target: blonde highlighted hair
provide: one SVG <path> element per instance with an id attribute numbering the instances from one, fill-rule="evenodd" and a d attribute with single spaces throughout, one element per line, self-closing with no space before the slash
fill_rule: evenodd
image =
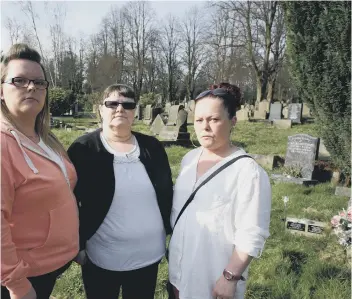
<path id="1" fill-rule="evenodd" d="M 50 115 L 49 108 L 48 89 L 46 93 L 45 103 L 43 108 L 37 116 L 35 123 L 35 129 L 36 133 L 40 136 L 44 143 L 46 144 L 56 152 L 63 155 L 67 158 L 67 154 L 64 148 L 57 138 L 50 130 Z M 25 44 L 14 44 L 9 50 L 6 54 L 1 57 L 1 88 L 4 81 L 7 75 L 8 65 L 11 60 L 22 59 L 32 61 L 38 63 L 41 67 L 43 71 L 45 79 L 48 80 L 43 66 L 41 63 L 41 57 L 39 53 Z M 1 113 L 3 117 L 17 129 L 16 123 L 8 109 L 4 100 L 1 100 Z"/>

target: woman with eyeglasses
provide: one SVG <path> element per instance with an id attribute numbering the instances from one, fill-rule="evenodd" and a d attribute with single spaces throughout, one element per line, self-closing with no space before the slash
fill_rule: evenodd
<path id="1" fill-rule="evenodd" d="M 121 286 L 123 299 L 153 299 L 155 290 L 159 262 L 165 254 L 165 237 L 171 230 L 169 222 L 171 211 L 173 186 L 168 158 L 162 145 L 156 138 L 132 131 L 132 125 L 136 108 L 135 93 L 130 87 L 120 84 L 115 84 L 108 87 L 104 92 L 99 111 L 102 122 L 102 128 L 79 138 L 70 146 L 68 153 L 77 170 L 78 180 L 75 193 L 80 211 L 80 241 L 81 251 L 77 261 L 82 264 L 82 274 L 87 299 L 103 298 L 107 299 L 118 298 Z"/>
<path id="2" fill-rule="evenodd" d="M 24 299 L 48 299 L 53 289 L 57 277 L 69 267 L 71 261 L 77 254 L 79 249 L 78 220 L 78 211 L 73 191 L 77 179 L 75 170 L 61 144 L 50 131 L 49 122 L 48 82 L 38 52 L 24 44 L 14 44 L 1 60 L 1 233 L 1 298 Z"/>
<path id="3" fill-rule="evenodd" d="M 199 142 L 201 146 L 187 153 L 182 161 L 179 175 L 175 184 L 171 220 L 173 231 L 169 249 L 169 278 L 171 285 L 169 292 L 171 298 L 211 299 L 215 298 L 228 299 L 244 299 L 245 288 L 249 264 L 253 257 L 260 256 L 265 240 L 269 235 L 269 227 L 271 203 L 271 189 L 269 179 L 265 171 L 242 149 L 231 143 L 231 132 L 236 123 L 236 111 L 240 106 L 241 93 L 238 87 L 227 83 L 221 83 L 200 94 L 195 100 L 194 128 Z M 187 207 L 183 208 L 191 194 L 200 186 Z M 211 176 L 218 171 L 217 175 Z"/>

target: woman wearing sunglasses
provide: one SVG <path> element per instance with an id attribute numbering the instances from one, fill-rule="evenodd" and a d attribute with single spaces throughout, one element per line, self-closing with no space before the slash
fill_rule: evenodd
<path id="1" fill-rule="evenodd" d="M 48 91 L 48 82 L 38 52 L 23 44 L 14 44 L 8 53 L 2 57 L 1 64 L 2 75 L 1 80 L 1 285 L 1 298 L 24 299 L 48 299 L 52 291 L 57 277 L 68 268 L 72 259 L 77 255 L 79 247 L 78 224 L 78 212 L 73 192 L 77 179 L 75 170 L 63 147 L 50 131 Z"/>
<path id="2" fill-rule="evenodd" d="M 195 117 L 194 126 L 200 147 L 189 152 L 182 160 L 180 172 L 175 185 L 171 221 L 173 232 L 169 249 L 169 279 L 174 292 L 170 290 L 171 297 L 199 299 L 243 299 L 249 264 L 253 257 L 258 257 L 263 249 L 265 240 L 269 235 L 269 229 L 271 201 L 271 189 L 269 179 L 265 171 L 242 149 L 232 144 L 230 138 L 231 132 L 236 123 L 236 111 L 240 105 L 241 97 L 239 87 L 226 83 L 221 83 L 200 94 L 195 100 Z M 191 202 L 183 209 L 190 196 L 197 189 Z"/>
<path id="3" fill-rule="evenodd" d="M 103 298 L 107 299 L 118 298 L 121 286 L 123 299 L 153 299 L 156 283 L 159 262 L 165 254 L 165 237 L 171 230 L 169 219 L 171 212 L 173 187 L 170 167 L 166 153 L 161 143 L 156 138 L 131 131 L 136 106 L 134 90 L 125 85 L 115 84 L 110 86 L 104 91 L 103 100 L 100 106 L 100 115 L 102 119 L 102 129 L 78 138 L 67 151 L 77 170 L 78 180 L 75 192 L 80 211 L 80 240 L 81 252 L 77 260 L 82 266 L 82 273 L 87 299 Z"/>

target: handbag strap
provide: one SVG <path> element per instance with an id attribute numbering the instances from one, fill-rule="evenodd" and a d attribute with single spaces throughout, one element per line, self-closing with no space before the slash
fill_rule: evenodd
<path id="1" fill-rule="evenodd" d="M 238 160 L 244 158 L 252 158 L 251 156 L 247 155 L 240 155 L 242 156 L 238 156 L 227 162 L 223 165 L 220 167 L 205 179 L 191 194 L 179 213 L 174 225 L 173 229 L 174 229 L 178 221 L 185 210 L 190 203 L 191 203 L 195 196 L 198 190 L 213 178 L 222 171 L 229 166 L 234 163 Z"/>

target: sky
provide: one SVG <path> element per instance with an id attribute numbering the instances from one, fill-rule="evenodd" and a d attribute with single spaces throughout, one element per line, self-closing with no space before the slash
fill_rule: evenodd
<path id="1" fill-rule="evenodd" d="M 81 34 L 87 36 L 98 31 L 99 25 L 102 19 L 110 9 L 111 5 L 121 6 L 127 2 L 124 1 L 59 1 L 64 2 L 66 7 L 66 15 L 65 19 L 64 32 L 69 34 L 74 37 L 79 38 Z M 4 23 L 8 17 L 17 19 L 20 23 L 25 22 L 29 25 L 29 19 L 20 9 L 18 1 L 6 1 L 0 0 L 1 6 L 1 50 L 7 51 L 11 44 L 9 33 L 4 27 Z M 175 16 L 181 17 L 194 6 L 203 6 L 205 2 L 200 0 L 198 1 L 149 1 L 158 18 L 165 18 L 170 13 Z M 44 7 L 46 2 L 48 7 L 54 7 L 58 1 L 37 1 L 32 1 L 34 9 L 37 15 L 38 19 L 36 20 L 39 34 L 41 40 L 49 39 L 50 37 L 48 28 L 50 23 L 51 16 Z"/>

